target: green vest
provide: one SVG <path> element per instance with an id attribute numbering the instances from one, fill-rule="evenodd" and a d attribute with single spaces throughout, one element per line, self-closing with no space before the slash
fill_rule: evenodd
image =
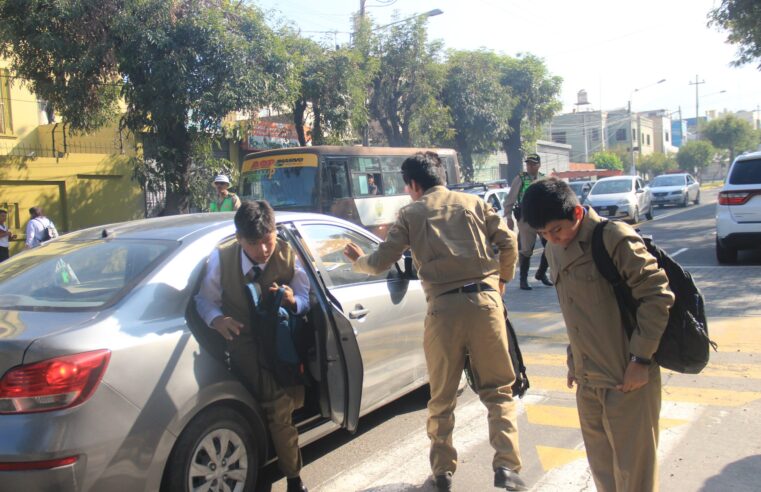
<path id="1" fill-rule="evenodd" d="M 519 175 L 521 179 L 522 184 L 517 198 L 517 202 L 521 203 L 524 195 L 529 186 L 536 180 L 537 180 L 545 176 L 541 173 L 537 173 L 537 177 L 535 179 L 530 176 L 527 172 L 521 172 Z"/>
<path id="2" fill-rule="evenodd" d="M 246 280 L 242 272 L 241 259 L 241 246 L 234 240 L 219 247 L 221 270 L 222 304 L 222 311 L 226 316 L 230 316 L 248 326 L 251 324 L 248 301 L 246 296 L 245 287 Z M 260 277 L 257 282 L 261 287 L 263 297 L 267 299 L 269 286 L 274 282 L 280 285 L 290 283 L 293 278 L 295 270 L 295 256 L 288 243 L 278 238 L 275 249 Z"/>
<path id="3" fill-rule="evenodd" d="M 230 193 L 220 202 L 216 201 L 212 201 L 210 205 L 210 212 L 225 212 L 234 211 L 234 202 L 235 194 Z"/>

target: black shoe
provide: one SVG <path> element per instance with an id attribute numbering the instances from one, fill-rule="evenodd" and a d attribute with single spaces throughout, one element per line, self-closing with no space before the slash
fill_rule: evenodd
<path id="1" fill-rule="evenodd" d="M 303 483 L 300 477 L 296 477 L 292 478 L 287 478 L 287 492 L 308 492 L 307 487 Z"/>
<path id="2" fill-rule="evenodd" d="M 529 268 L 530 264 L 530 257 L 524 257 L 523 255 L 519 255 L 519 267 L 520 289 L 523 290 L 532 290 L 527 281 Z"/>
<path id="3" fill-rule="evenodd" d="M 443 474 L 437 475 L 434 477 L 434 481 L 437 491 L 452 491 L 452 472 L 448 471 Z"/>
<path id="4" fill-rule="evenodd" d="M 509 491 L 526 491 L 528 488 L 525 483 L 520 477 L 517 472 L 514 472 L 505 467 L 500 467 L 495 470 L 494 481 L 494 486 L 498 488 L 503 488 Z"/>
<path id="5" fill-rule="evenodd" d="M 529 286 L 527 279 L 523 278 L 521 278 L 520 281 L 520 289 L 523 290 L 532 290 L 532 287 Z"/>
<path id="6" fill-rule="evenodd" d="M 540 276 L 540 272 L 536 272 L 535 279 L 540 281 L 546 286 L 552 286 L 554 285 L 552 281 L 548 278 L 545 272 L 541 272 Z"/>

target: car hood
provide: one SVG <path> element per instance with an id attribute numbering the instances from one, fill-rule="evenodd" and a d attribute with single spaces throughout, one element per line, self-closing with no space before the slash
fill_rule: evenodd
<path id="1" fill-rule="evenodd" d="M 97 314 L 96 312 L 66 312 L 4 310 L 0 312 L 0 375 L 4 374 L 8 369 L 22 363 L 24 354 L 31 343 L 39 338 L 56 334 L 79 327 L 94 318 Z"/>
<path id="2" fill-rule="evenodd" d="M 657 192 L 664 192 L 681 191 L 686 188 L 686 185 L 680 185 L 676 186 L 670 186 L 650 187 L 650 191 L 654 193 Z"/>
<path id="3" fill-rule="evenodd" d="M 586 199 L 589 204 L 594 205 L 608 205 L 615 204 L 621 200 L 625 200 L 632 201 L 632 197 L 631 193 L 613 193 L 611 194 L 607 194 L 587 195 Z"/>

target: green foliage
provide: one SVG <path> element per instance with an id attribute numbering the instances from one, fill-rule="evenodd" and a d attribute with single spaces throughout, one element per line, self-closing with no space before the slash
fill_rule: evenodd
<path id="1" fill-rule="evenodd" d="M 591 155 L 591 160 L 595 165 L 597 169 L 622 170 L 624 169 L 623 163 L 618 154 L 612 151 L 601 151 Z"/>
<path id="2" fill-rule="evenodd" d="M 729 114 L 728 115 L 715 119 L 709 122 L 701 128 L 701 134 L 711 142 L 715 148 L 729 150 L 730 163 L 738 153 L 748 150 L 754 150 L 759 142 L 759 136 L 750 123 L 733 115 Z"/>
<path id="3" fill-rule="evenodd" d="M 12 62 L 14 70 L 19 76 L 30 81 L 31 88 L 39 97 L 49 100 L 73 130 L 90 131 L 103 125 L 116 110 L 117 96 L 127 103 L 122 125 L 137 133 L 150 133 L 156 140 L 155 165 L 163 176 L 167 191 L 167 208 L 170 213 L 188 211 L 191 167 L 195 143 L 209 134 L 220 133 L 222 118 L 234 111 L 255 112 L 258 108 L 287 102 L 289 82 L 286 52 L 266 25 L 260 11 L 245 3 L 223 0 L 198 2 L 194 0 L 74 0 L 54 2 L 47 0 L 0 0 L 0 49 Z"/>
<path id="4" fill-rule="evenodd" d="M 676 170 L 679 166 L 674 155 L 656 152 L 641 157 L 637 166 L 638 171 L 651 177 L 653 177 L 671 170 Z"/>
<path id="5" fill-rule="evenodd" d="M 454 140 L 456 150 L 463 156 L 460 163 L 464 180 L 469 181 L 473 178 L 473 154 L 491 152 L 497 150 L 500 141 L 508 130 L 508 120 L 513 110 L 513 103 L 508 90 L 501 83 L 500 57 L 493 52 L 483 51 L 456 51 L 449 54 L 447 77 L 442 94 L 442 99 L 449 109 L 455 132 Z"/>
<path id="6" fill-rule="evenodd" d="M 710 164 L 716 154 L 716 150 L 709 142 L 700 140 L 701 141 L 689 141 L 684 143 L 679 149 L 676 158 L 680 168 L 690 172 L 697 172 L 698 174 Z"/>
<path id="7" fill-rule="evenodd" d="M 732 63 L 737 66 L 753 62 L 758 62 L 757 68 L 761 69 L 761 4 L 758 0 L 722 0 L 720 6 L 710 11 L 708 16 L 709 24 L 728 31 L 727 41 L 738 46 L 737 59 Z"/>

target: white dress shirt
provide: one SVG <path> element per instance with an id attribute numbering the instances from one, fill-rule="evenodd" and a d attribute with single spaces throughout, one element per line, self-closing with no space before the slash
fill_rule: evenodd
<path id="1" fill-rule="evenodd" d="M 221 266 L 219 250 L 215 249 L 210 256 L 205 274 L 199 292 L 195 297 L 196 307 L 199 314 L 209 327 L 214 319 L 224 315 L 221 309 L 222 303 Z M 294 277 L 288 284 L 293 291 L 296 305 L 295 314 L 300 315 L 306 312 L 309 306 L 309 295 L 310 285 L 309 280 L 298 256 L 295 256 Z M 241 249 L 241 269 L 244 276 L 256 265 L 264 271 L 267 263 L 255 265 Z"/>
<path id="2" fill-rule="evenodd" d="M 8 234 L 0 238 L 0 247 L 4 247 L 8 248 L 9 244 L 10 234 Z M 8 232 L 8 229 L 7 225 L 1 224 L 0 225 L 0 231 Z"/>
<path id="3" fill-rule="evenodd" d="M 27 224 L 26 229 L 26 238 L 25 242 L 26 248 L 33 248 L 40 245 L 43 231 L 50 225 L 50 221 L 47 217 L 42 216 L 31 219 Z"/>

